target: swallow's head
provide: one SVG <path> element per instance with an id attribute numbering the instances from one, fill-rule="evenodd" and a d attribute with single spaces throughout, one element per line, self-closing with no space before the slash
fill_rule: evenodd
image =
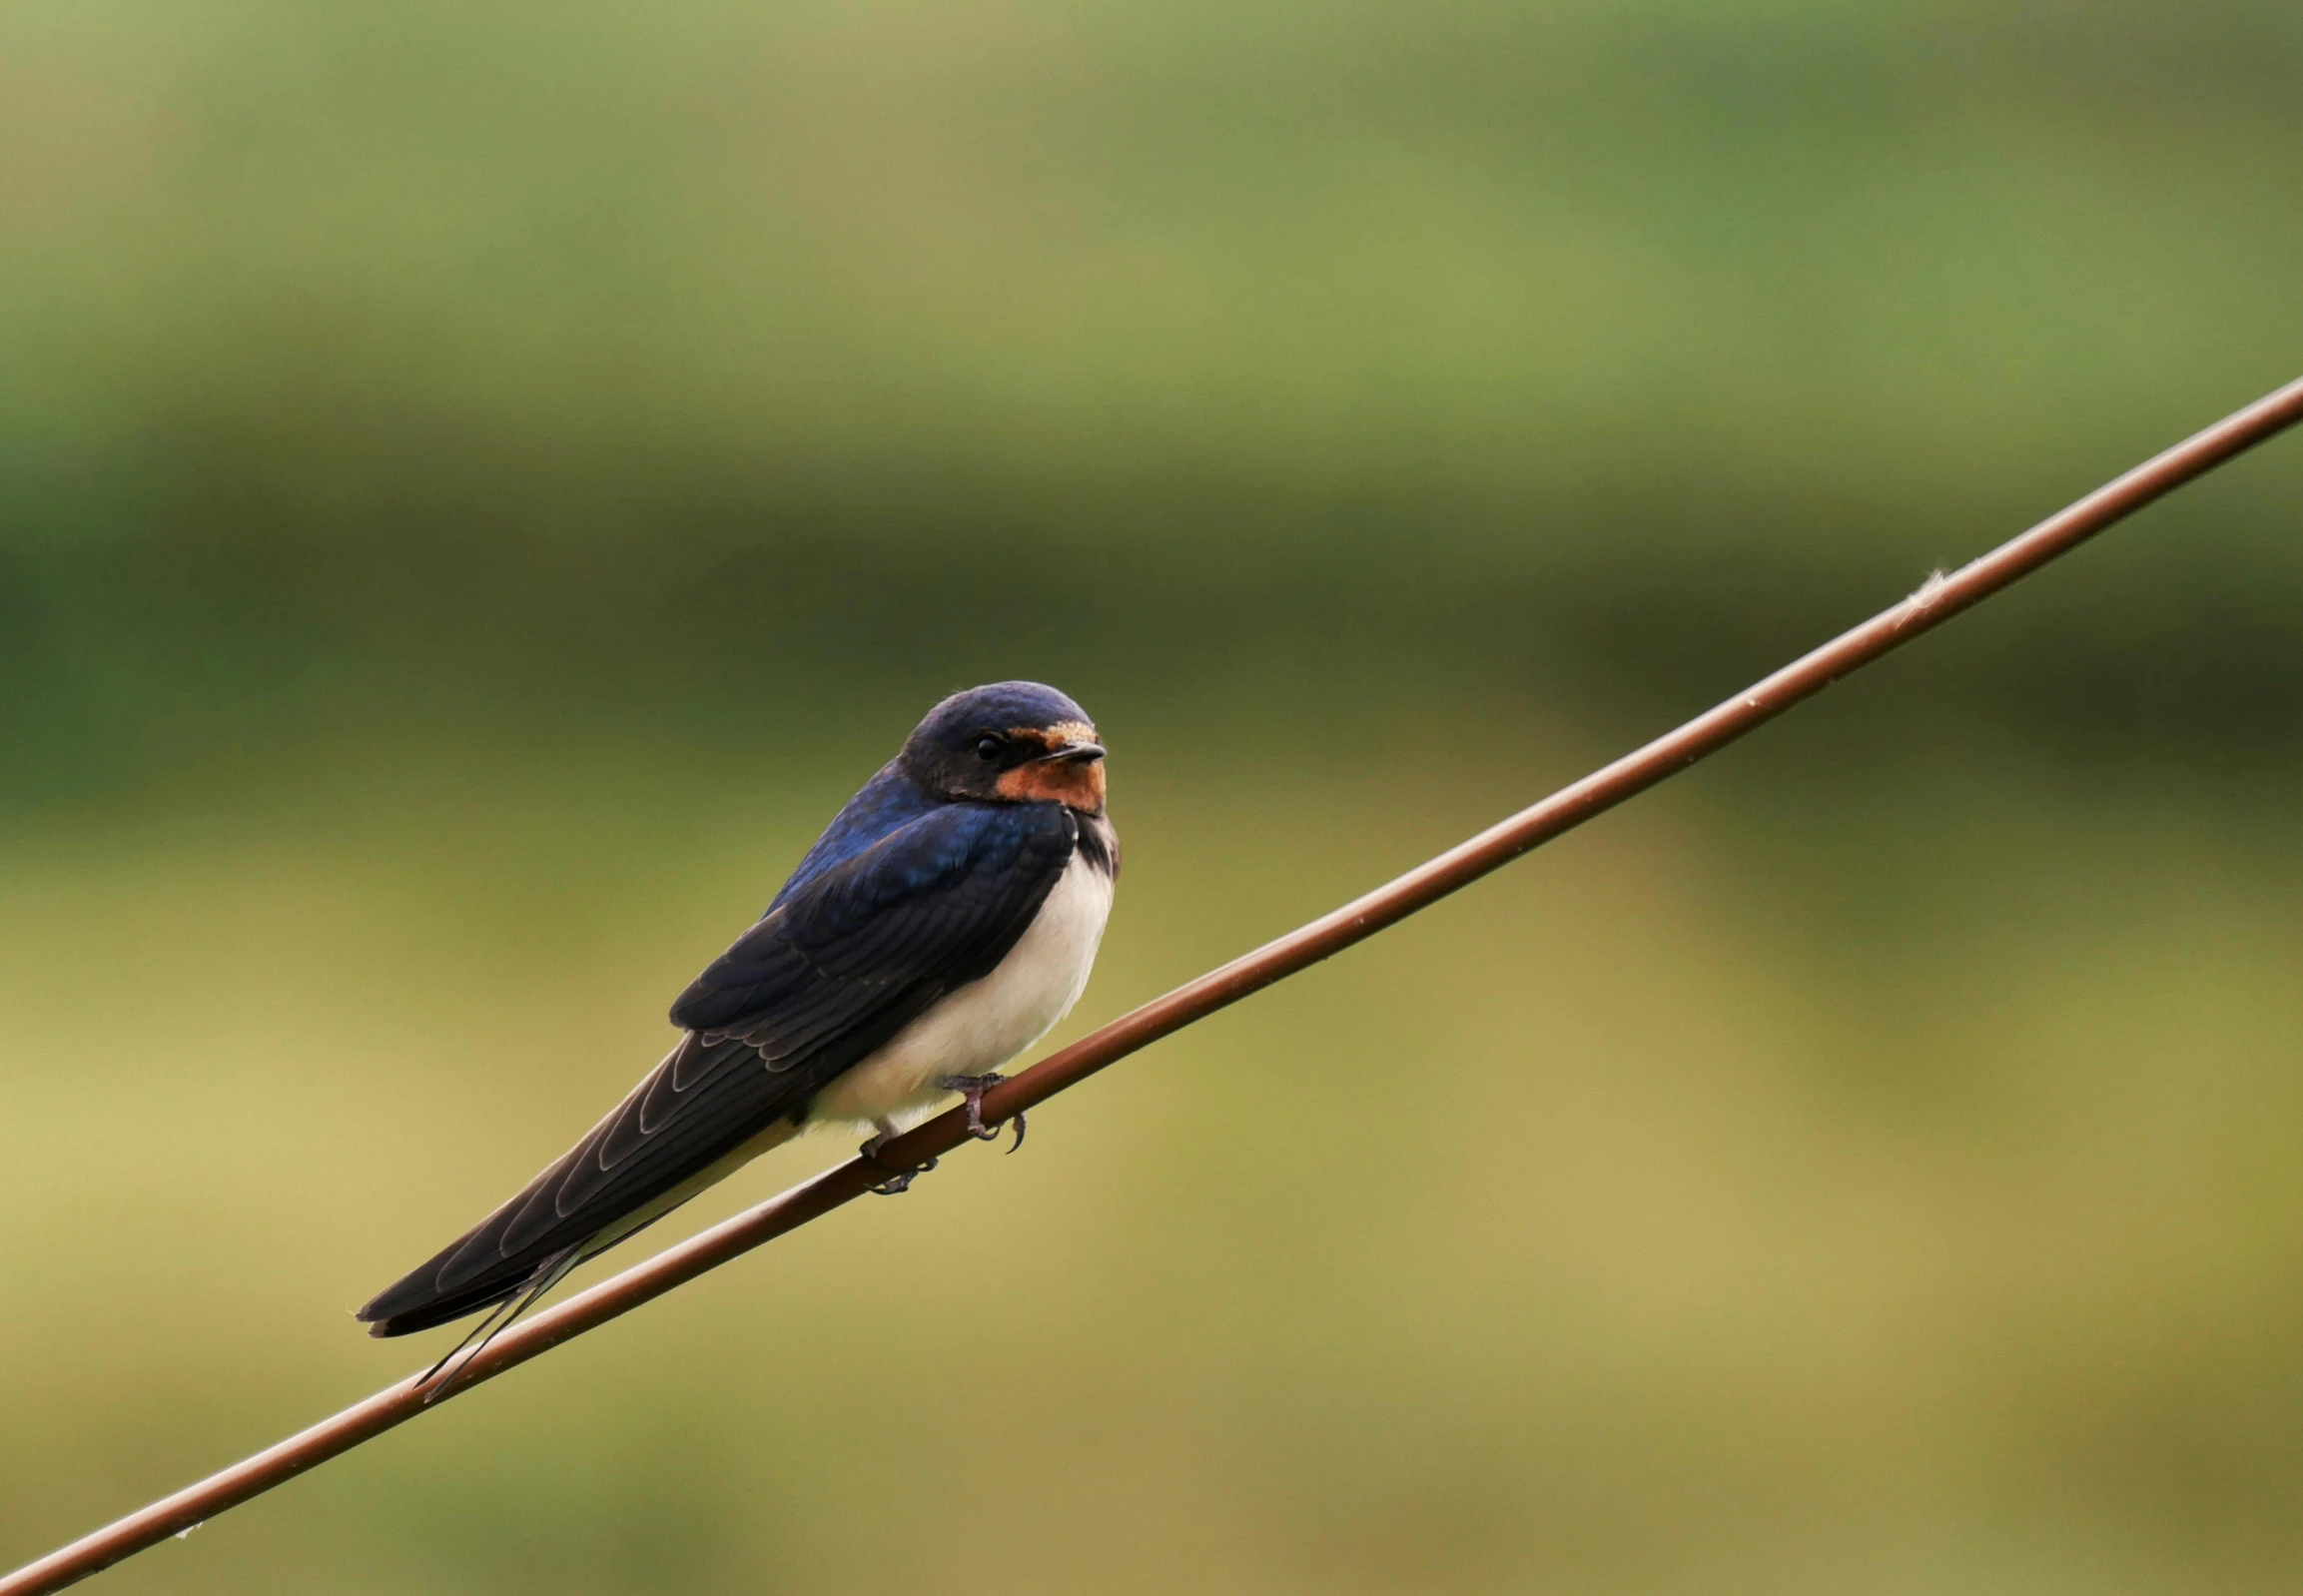
<path id="1" fill-rule="evenodd" d="M 1016 802 L 1059 801 L 1082 813 L 1101 814 L 1105 805 L 1105 751 L 1084 709 L 1062 692 L 1039 683 L 1012 681 L 975 688 L 945 699 L 914 729 L 897 761 L 920 787 L 949 798 Z"/>

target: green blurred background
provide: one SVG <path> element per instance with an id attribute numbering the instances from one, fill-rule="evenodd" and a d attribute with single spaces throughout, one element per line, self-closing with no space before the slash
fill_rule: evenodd
<path id="1" fill-rule="evenodd" d="M 752 916 L 829 813 L 942 691 L 1020 674 L 1073 690 L 1107 731 L 1129 874 L 1076 1034 L 1536 797 L 2303 368 L 2303 12 L 2283 0 L 1490 3 L 407 4 L 16 2 L 0 36 L 0 1563 L 13 1564 L 369 1392 L 435 1348 L 364 1340 L 345 1313 L 551 1158 L 659 1054 L 667 999 Z M 2303 1580 L 2303 443 L 2273 445 L 1702 770 L 1379 941 L 1171 1041 L 1043 1114 L 1024 1158 L 958 1157 L 907 1200 L 853 1208 L 106 1577 L 121 1592 L 1367 1591 L 1592 1593 L 2258 1592 Z M 720 1214 L 841 1153 L 827 1140 L 784 1152 L 690 1211 Z"/>

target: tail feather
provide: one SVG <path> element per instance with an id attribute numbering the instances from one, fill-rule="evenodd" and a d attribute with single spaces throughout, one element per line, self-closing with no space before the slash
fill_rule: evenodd
<path id="1" fill-rule="evenodd" d="M 444 1396 L 462 1380 L 464 1373 L 485 1348 L 554 1286 L 581 1260 L 575 1248 L 571 1248 L 540 1263 L 518 1293 L 507 1297 L 467 1332 L 455 1345 L 416 1380 L 419 1387 L 428 1387 L 424 1398 L 427 1404 Z"/>
<path id="2" fill-rule="evenodd" d="M 635 1233 L 761 1153 L 799 1133 L 792 1111 L 793 1083 L 769 1073 L 744 1044 L 704 1043 L 692 1033 L 626 1100 L 575 1147 L 478 1225 L 357 1310 L 373 1336 L 391 1337 L 437 1327 L 512 1299 L 556 1267 L 561 1271 Z M 642 1110 L 659 1105 L 669 1085 L 684 1099 L 660 1120 L 642 1124 Z M 627 1152 L 614 1145 L 620 1137 L 637 1143 Z"/>
<path id="3" fill-rule="evenodd" d="M 398 1312 L 377 1311 L 385 1298 L 380 1297 L 360 1310 L 359 1317 L 367 1323 L 370 1336 L 392 1337 L 418 1332 L 458 1320 L 474 1312 L 500 1305 L 523 1289 L 532 1272 L 501 1284 L 478 1285 L 452 1294 L 439 1296 L 421 1305 Z"/>

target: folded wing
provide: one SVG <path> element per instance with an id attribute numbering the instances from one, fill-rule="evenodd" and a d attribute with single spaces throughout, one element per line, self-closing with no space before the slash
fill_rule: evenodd
<path id="1" fill-rule="evenodd" d="M 1077 822 L 1061 805 L 953 805 L 933 811 L 789 892 L 681 995 L 670 1016 L 687 1034 L 645 1079 L 577 1144 L 477 1226 L 359 1310 L 375 1334 L 398 1334 L 443 1323 L 507 1298 L 543 1272 L 624 1236 L 690 1195 L 778 1126 L 800 1124 L 818 1093 L 949 993 L 990 973 L 1019 941 L 1071 858 Z"/>

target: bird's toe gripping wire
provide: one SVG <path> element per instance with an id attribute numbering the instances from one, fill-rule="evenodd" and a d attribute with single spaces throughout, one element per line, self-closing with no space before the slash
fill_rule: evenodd
<path id="1" fill-rule="evenodd" d="M 933 1156 L 920 1166 L 904 1169 L 885 1164 L 879 1157 L 879 1151 L 898 1134 L 892 1126 L 882 1123 L 877 1134 L 860 1146 L 858 1155 L 876 1168 L 888 1172 L 890 1178 L 869 1189 L 873 1195 L 892 1196 L 907 1192 L 916 1178 L 935 1169 L 941 1161 Z"/>
<path id="2" fill-rule="evenodd" d="M 997 1073 L 976 1076 L 956 1076 L 944 1078 L 939 1084 L 943 1089 L 960 1093 L 964 1097 L 968 1115 L 968 1128 L 971 1136 L 979 1141 L 998 1142 L 1002 1129 L 996 1125 L 987 1127 L 982 1115 L 982 1100 L 989 1089 L 1006 1079 Z M 1022 1147 L 1026 1131 L 1026 1115 L 1020 1111 L 1013 1118 L 1016 1131 L 1015 1141 L 1009 1150 L 1011 1154 Z"/>

